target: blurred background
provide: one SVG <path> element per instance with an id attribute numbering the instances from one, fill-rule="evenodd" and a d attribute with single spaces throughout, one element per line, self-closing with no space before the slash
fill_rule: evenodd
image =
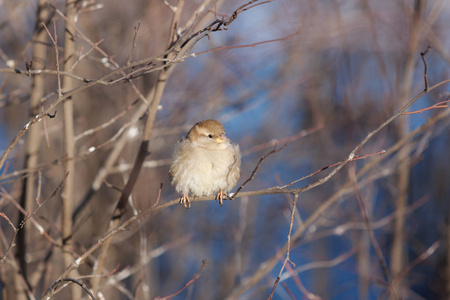
<path id="1" fill-rule="evenodd" d="M 283 268 L 294 197 L 291 193 L 239 197 L 220 206 L 214 201 L 194 202 L 189 210 L 180 205 L 167 207 L 140 220 L 112 239 L 96 295 L 97 299 L 151 299 L 172 295 L 170 299 L 268 299 L 272 291 L 274 299 L 450 299 L 450 177 L 449 82 L 424 93 L 408 110 L 371 138 L 356 154 L 361 156 L 377 154 L 349 163 L 326 183 L 298 195 L 294 213 L 289 260 Z M 168 172 L 173 147 L 197 121 L 213 118 L 222 122 L 230 139 L 239 144 L 243 155 L 240 184 L 249 178 L 262 156 L 287 143 L 284 149 L 267 157 L 242 191 L 254 191 L 287 184 L 347 158 L 351 151 L 369 134 L 425 89 L 425 61 L 428 88 L 450 79 L 450 4 L 446 1 L 408 0 L 317 0 L 279 0 L 252 7 L 241 13 L 229 26 L 198 41 L 188 53 L 201 53 L 172 65 L 158 110 L 147 157 L 134 188 L 124 218 L 179 197 L 169 182 Z M 65 177 L 64 115 L 61 103 L 54 118 L 45 118 L 31 127 L 39 129 L 30 142 L 30 131 L 20 139 L 0 170 L 1 253 L 0 272 L 0 299 L 13 299 L 24 290 L 40 299 L 67 267 L 61 245 L 61 190 L 53 195 Z M 154 87 L 160 71 L 148 71 L 131 80 L 120 80 L 113 84 L 99 84 L 72 94 L 75 151 L 74 164 L 74 189 L 70 196 L 73 206 L 72 255 L 75 260 L 104 235 L 142 141 L 146 105 L 139 93 L 146 97 Z M 58 99 L 55 47 L 38 20 L 39 4 L 44 5 L 48 13 L 43 20 L 52 36 L 58 36 L 59 64 L 63 66 L 65 20 L 56 10 L 65 12 L 65 1 L 0 0 L 0 151 L 3 155 L 12 139 L 35 115 Z M 181 1 L 143 0 L 76 0 L 76 33 L 73 38 L 78 61 L 71 70 L 76 88 L 130 62 L 160 56 L 167 48 L 172 18 Z M 246 1 L 190 1 L 184 3 L 179 28 L 200 30 L 216 19 L 226 19 Z M 94 265 L 98 258 L 97 250 L 79 267 L 77 279 L 90 289 Z M 327 175 L 336 167 L 331 167 L 289 187 L 299 189 Z M 19 228 L 23 219 L 19 207 L 34 215 L 16 236 L 9 221 Z M 48 72 L 27 74 L 39 64 L 34 51 L 37 45 L 44 45 L 40 69 Z M 70 299 L 69 288 L 63 288 L 53 299 Z M 41 78 L 41 96 L 34 96 L 37 78 Z M 37 157 L 33 167 L 28 164 L 30 155 Z M 44 40 L 37 40 L 38 32 L 44 32 Z M 280 282 L 272 290 L 281 269 Z M 26 194 L 37 201 L 25 202 Z M 102 50 L 92 48 L 96 42 Z"/>

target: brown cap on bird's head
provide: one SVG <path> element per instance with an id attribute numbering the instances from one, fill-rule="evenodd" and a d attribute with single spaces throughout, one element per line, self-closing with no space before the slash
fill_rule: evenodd
<path id="1" fill-rule="evenodd" d="M 215 140 L 216 142 L 221 143 L 228 141 L 228 140 L 225 136 L 225 130 L 222 124 L 215 120 L 209 119 L 196 123 L 188 133 L 186 137 L 191 140 L 195 140 L 202 136 L 206 136 L 210 138 Z"/>

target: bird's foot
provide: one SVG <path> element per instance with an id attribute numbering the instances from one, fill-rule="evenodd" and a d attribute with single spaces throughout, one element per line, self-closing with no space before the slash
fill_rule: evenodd
<path id="1" fill-rule="evenodd" d="M 216 195 L 215 200 L 219 200 L 219 203 L 222 208 L 223 200 L 224 196 L 227 197 L 227 194 L 221 189 L 220 189 L 218 194 Z"/>
<path id="2" fill-rule="evenodd" d="M 191 201 L 189 200 L 189 196 L 187 195 L 182 195 L 180 198 L 180 199 L 179 203 L 184 205 L 185 208 L 190 208 L 191 206 Z"/>

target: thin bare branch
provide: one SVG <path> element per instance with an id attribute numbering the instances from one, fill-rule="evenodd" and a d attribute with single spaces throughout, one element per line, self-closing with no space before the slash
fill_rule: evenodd
<path id="1" fill-rule="evenodd" d="M 287 237 L 287 239 L 286 256 L 282 266 L 274 284 L 271 292 L 267 300 L 271 300 L 273 297 L 273 295 L 278 284 L 280 280 L 282 274 L 287 263 L 289 262 L 295 266 L 293 262 L 292 263 L 290 259 L 291 241 L 291 234 L 293 225 L 296 206 L 298 198 L 298 194 L 296 194 L 293 201 L 289 229 Z"/>
<path id="2" fill-rule="evenodd" d="M 134 52 L 136 45 L 137 34 L 138 34 L 140 27 L 140 22 L 138 22 L 138 23 L 134 28 L 134 35 L 131 50 L 130 48 L 130 53 L 129 53 L 127 61 L 127 65 L 130 65 L 132 57 L 133 57 Z"/>
<path id="3" fill-rule="evenodd" d="M 95 300 L 96 299 L 92 292 L 89 289 L 85 284 L 73 278 L 63 278 L 53 283 L 53 284 L 49 289 L 57 290 L 57 292 L 55 292 L 55 294 L 62 289 L 58 289 L 60 285 L 63 285 L 62 288 L 66 286 L 63 284 L 67 282 L 72 283 L 74 283 L 79 286 L 89 295 L 91 299 Z"/>
<path id="4" fill-rule="evenodd" d="M 360 208 L 361 214 L 369 235 L 370 240 L 373 247 L 380 266 L 383 272 L 386 281 L 388 286 L 390 286 L 392 280 L 390 272 L 380 246 L 375 236 L 369 216 L 365 207 L 364 201 L 360 192 L 356 177 L 355 165 L 353 164 L 349 170 L 349 176 L 351 181 L 352 181 L 359 208 Z"/>
<path id="5" fill-rule="evenodd" d="M 194 275 L 192 279 L 188 281 L 185 285 L 176 292 L 170 295 L 163 297 L 157 297 L 153 299 L 155 300 L 169 300 L 180 293 L 185 289 L 196 281 L 201 275 L 207 264 L 207 260 L 203 260 L 201 269 L 198 273 Z"/>
<path id="6" fill-rule="evenodd" d="M 274 149 L 269 152 L 261 157 L 256 166 L 252 172 L 250 177 L 236 190 L 236 192 L 231 195 L 230 199 L 234 199 L 244 187 L 247 183 L 254 179 L 254 177 L 257 171 L 261 165 L 264 160 L 271 155 L 278 152 L 282 151 L 287 145 L 288 144 L 284 144 L 282 147 L 278 148 L 278 144 L 275 144 Z"/>
<path id="7" fill-rule="evenodd" d="M 414 111 L 408 112 L 403 113 L 403 115 L 408 115 L 421 113 L 428 110 L 440 108 L 447 108 L 449 107 L 448 104 L 450 101 L 450 100 L 445 100 L 428 107 Z"/>
<path id="8" fill-rule="evenodd" d="M 428 53 L 431 48 L 429 45 L 426 50 L 422 52 L 421 51 L 421 56 L 424 66 L 424 91 L 427 92 L 428 92 L 428 75 L 427 68 L 428 70 L 428 65 L 425 59 L 425 55 Z"/>

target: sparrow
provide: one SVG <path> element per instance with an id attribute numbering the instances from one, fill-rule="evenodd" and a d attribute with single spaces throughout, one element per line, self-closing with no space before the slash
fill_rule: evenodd
<path id="1" fill-rule="evenodd" d="M 239 146 L 230 142 L 230 141 L 225 135 L 225 131 L 223 126 L 220 122 L 210 119 L 196 123 L 190 130 L 185 138 L 179 141 L 175 148 L 169 173 L 171 178 L 171 182 L 177 192 L 181 194 L 180 201 L 187 209 L 191 206 L 189 195 L 200 196 L 211 195 L 217 193 L 216 200 L 219 200 L 219 204 L 222 206 L 224 196 L 236 185 L 240 175 L 241 156 Z"/>

